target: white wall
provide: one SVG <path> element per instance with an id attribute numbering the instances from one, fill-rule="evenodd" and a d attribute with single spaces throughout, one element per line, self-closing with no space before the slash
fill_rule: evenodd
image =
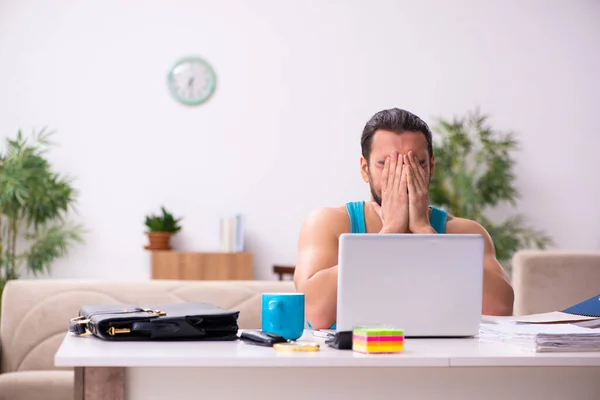
<path id="1" fill-rule="evenodd" d="M 600 185 L 597 156 L 600 146 L 597 104 L 600 91 L 600 4 L 596 1 L 368 1 L 182 1 L 1 1 L 0 7 L 0 140 L 13 135 L 20 126 L 27 131 L 46 125 L 56 129 L 60 147 L 50 153 L 57 168 L 74 176 L 80 195 L 78 219 L 87 225 L 86 245 L 73 250 L 71 256 L 55 265 L 53 277 L 144 279 L 149 276 L 149 256 L 144 250 L 143 217 L 163 204 L 184 218 L 184 228 L 175 242 L 181 249 L 212 250 L 218 248 L 219 216 L 240 211 L 247 217 L 249 249 L 255 253 L 256 278 L 272 279 L 271 263 L 294 263 L 298 228 L 307 213 L 317 207 L 367 198 L 369 192 L 358 175 L 359 139 L 364 122 L 377 110 L 396 106 L 406 108 L 431 122 L 433 117 L 462 113 L 478 105 L 491 116 L 495 128 L 517 130 L 522 145 L 517 172 L 522 198 L 520 209 L 539 227 L 547 230 L 562 249 L 600 249 Z M 214 65 L 219 79 L 216 95 L 204 107 L 183 107 L 170 98 L 164 81 L 171 63 L 185 55 L 202 55 Z"/>

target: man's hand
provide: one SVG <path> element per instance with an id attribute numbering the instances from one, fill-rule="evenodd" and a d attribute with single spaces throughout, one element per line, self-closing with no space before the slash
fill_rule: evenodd
<path id="1" fill-rule="evenodd" d="M 429 210 L 428 187 L 426 173 L 413 153 L 409 151 L 408 155 L 404 155 L 404 163 L 407 174 L 409 213 L 409 218 L 408 229 L 413 233 L 436 233 L 430 224 L 429 215 Z"/>
<path id="2" fill-rule="evenodd" d="M 382 180 L 381 184 L 382 188 L 382 203 L 381 208 L 377 203 L 373 203 L 374 208 L 381 219 L 383 226 L 380 233 L 407 233 L 409 219 L 407 179 L 407 167 L 403 162 L 403 155 L 398 154 L 394 151 L 391 156 L 386 158 L 382 174 Z"/>

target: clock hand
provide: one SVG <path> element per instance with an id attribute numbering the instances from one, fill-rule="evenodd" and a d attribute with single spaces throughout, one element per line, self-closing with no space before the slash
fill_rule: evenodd
<path id="1" fill-rule="evenodd" d="M 193 89 L 194 77 L 190 77 L 188 81 L 188 87 L 190 95 L 191 96 L 193 96 Z"/>

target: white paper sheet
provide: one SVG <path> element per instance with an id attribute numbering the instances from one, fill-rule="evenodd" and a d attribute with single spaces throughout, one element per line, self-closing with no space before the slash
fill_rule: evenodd
<path id="1" fill-rule="evenodd" d="M 491 323 L 505 323 L 528 324 L 537 324 L 560 323 L 568 323 L 598 319 L 595 317 L 589 317 L 570 314 L 558 311 L 545 313 L 517 316 L 482 316 L 482 322 Z"/>

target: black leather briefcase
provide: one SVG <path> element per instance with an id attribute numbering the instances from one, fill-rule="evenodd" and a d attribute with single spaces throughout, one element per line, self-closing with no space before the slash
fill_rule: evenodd
<path id="1" fill-rule="evenodd" d="M 239 327 L 237 323 L 239 311 L 226 310 L 210 303 L 196 302 L 188 302 L 161 305 L 157 306 L 140 306 L 120 304 L 116 305 L 89 305 L 81 307 L 78 317 L 72 319 L 69 326 L 69 331 L 76 335 L 82 335 L 91 334 L 105 340 L 121 341 L 130 340 L 146 341 L 151 340 L 208 340 L 217 341 L 236 340 Z"/>

